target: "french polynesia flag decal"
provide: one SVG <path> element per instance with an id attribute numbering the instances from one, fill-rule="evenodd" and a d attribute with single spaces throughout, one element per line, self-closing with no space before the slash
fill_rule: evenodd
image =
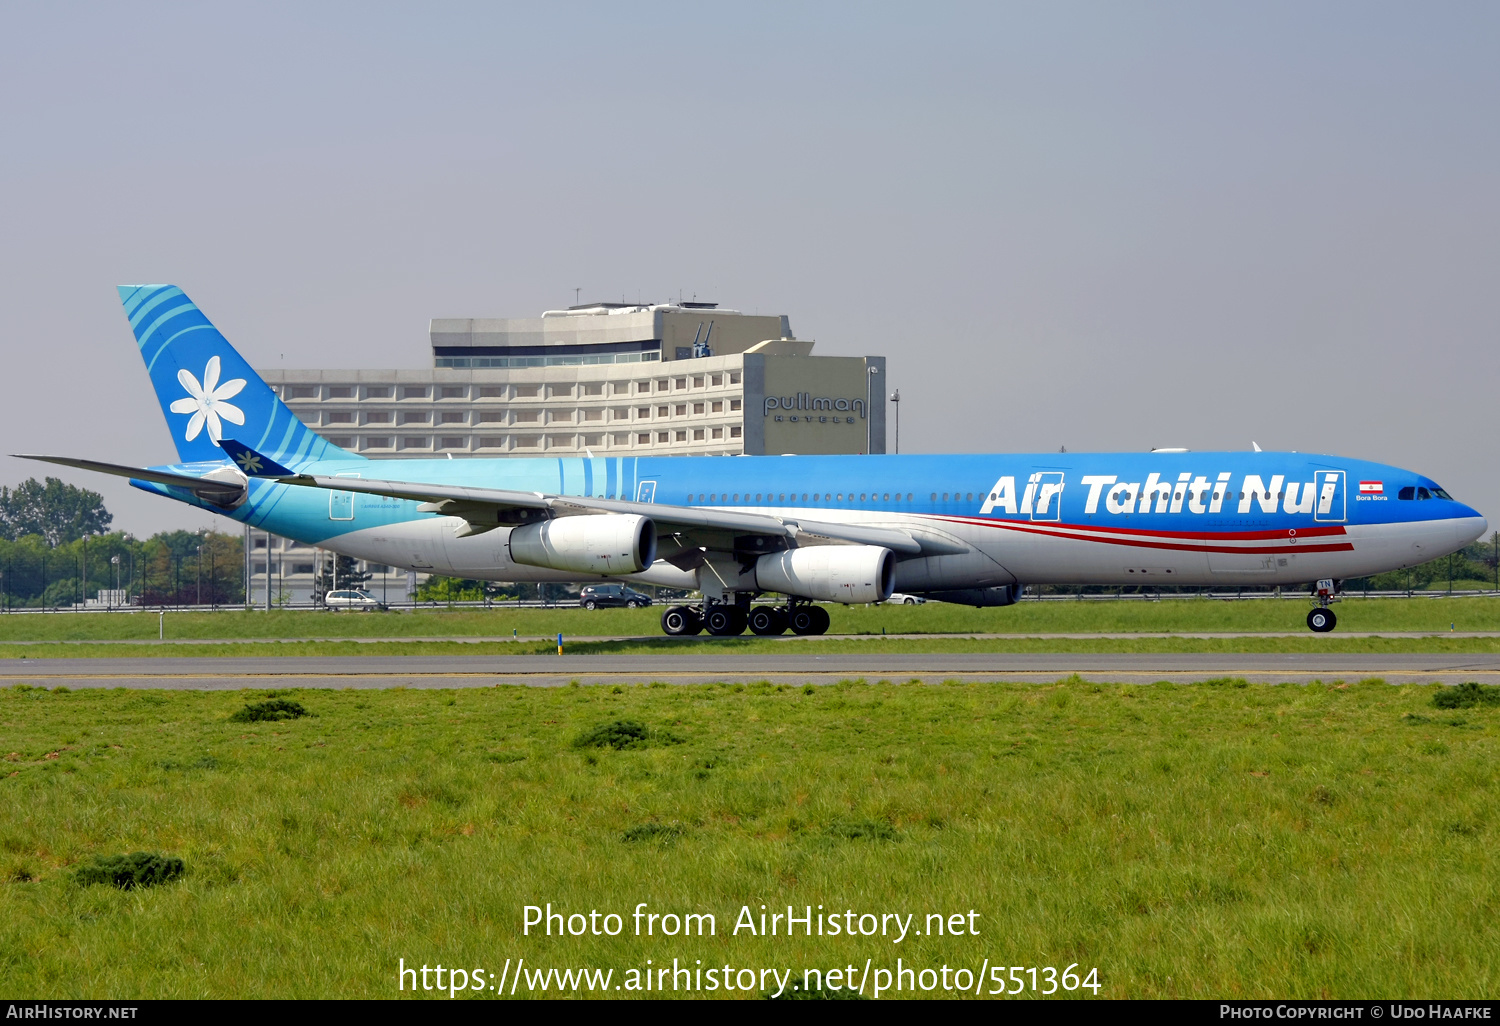
<path id="1" fill-rule="evenodd" d="M 1361 494 L 1383 494 L 1383 481 L 1361 481 L 1359 485 L 1359 490 Z"/>

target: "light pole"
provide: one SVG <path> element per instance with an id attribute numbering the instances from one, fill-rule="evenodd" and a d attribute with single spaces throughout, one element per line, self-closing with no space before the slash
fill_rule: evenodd
<path id="1" fill-rule="evenodd" d="M 115 583 L 115 588 L 109 605 L 112 609 L 119 592 L 120 574 L 120 558 L 118 554 L 111 555 L 110 561 L 114 569 Z"/>
<path id="2" fill-rule="evenodd" d="M 899 411 L 900 393 L 898 387 L 891 395 L 890 400 L 894 405 L 894 448 L 895 454 L 899 454 Z"/>
<path id="3" fill-rule="evenodd" d="M 865 411 L 867 441 L 865 453 L 871 455 L 873 446 L 872 441 L 872 426 L 873 418 L 872 414 L 874 377 L 879 373 L 879 368 L 875 366 L 867 366 L 867 401 Z"/>
<path id="4" fill-rule="evenodd" d="M 196 552 L 195 570 L 196 578 L 196 594 L 195 605 L 202 606 L 202 584 L 201 565 L 203 548 L 202 544 L 198 544 Z"/>

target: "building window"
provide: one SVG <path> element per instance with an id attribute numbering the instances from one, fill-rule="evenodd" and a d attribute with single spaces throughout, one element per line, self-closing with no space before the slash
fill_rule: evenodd
<path id="1" fill-rule="evenodd" d="M 330 399 L 348 399 L 353 398 L 353 388 L 350 386 L 329 386 L 327 396 Z"/>
<path id="2" fill-rule="evenodd" d="M 505 386 L 482 386 L 480 389 L 480 398 L 497 398 L 504 399 L 506 392 Z"/>
<path id="3" fill-rule="evenodd" d="M 493 449 L 504 449 L 505 440 L 503 436 L 481 436 L 478 441 L 480 448 Z"/>
<path id="4" fill-rule="evenodd" d="M 740 411 L 742 407 L 742 402 L 738 399 L 730 400 L 730 412 Z"/>
<path id="5" fill-rule="evenodd" d="M 595 408 L 596 409 L 586 409 L 582 411 L 582 419 L 586 422 L 595 422 L 604 420 L 604 410 Z"/>
<path id="6" fill-rule="evenodd" d="M 650 440 L 650 433 L 639 433 L 637 436 L 637 443 L 642 445 L 649 444 Z"/>
<path id="7" fill-rule="evenodd" d="M 713 387 L 720 387 L 722 384 L 722 375 L 716 374 L 711 376 L 711 383 Z"/>
<path id="8" fill-rule="evenodd" d="M 738 426 L 731 426 L 730 431 L 730 438 L 737 438 L 741 437 L 742 428 Z"/>
<path id="9" fill-rule="evenodd" d="M 695 376 L 693 380 L 693 388 L 703 388 L 705 384 L 705 378 L 702 376 Z"/>
<path id="10" fill-rule="evenodd" d="M 354 423 L 354 413 L 351 411 L 332 411 L 325 413 L 325 423 L 334 424 L 350 424 Z"/>
<path id="11" fill-rule="evenodd" d="M 702 415 L 705 411 L 705 403 L 695 403 L 693 406 L 693 411 L 695 415 Z"/>
<path id="12" fill-rule="evenodd" d="M 649 419 L 650 415 L 650 407 L 639 407 L 636 412 L 637 419 Z"/>
<path id="13" fill-rule="evenodd" d="M 656 383 L 657 391 L 668 391 L 670 384 L 669 379 L 658 379 Z"/>
<path id="14" fill-rule="evenodd" d="M 384 386 L 369 386 L 364 391 L 365 399 L 389 399 L 391 395 L 391 388 Z"/>
<path id="15" fill-rule="evenodd" d="M 406 411 L 401 414 L 401 424 L 408 424 L 415 423 L 426 424 L 430 422 L 430 414 L 425 411 L 418 412 Z"/>
<path id="16" fill-rule="evenodd" d="M 687 430 L 679 430 L 675 432 L 675 441 L 684 442 L 687 440 Z"/>
<path id="17" fill-rule="evenodd" d="M 370 411 L 365 416 L 366 423 L 373 424 L 388 424 L 392 422 L 392 413 L 389 411 Z"/>
<path id="18" fill-rule="evenodd" d="M 364 448 L 369 449 L 388 449 L 392 447 L 392 439 L 388 436 L 370 436 L 365 438 Z"/>
<path id="19" fill-rule="evenodd" d="M 678 404 L 675 408 L 675 415 L 680 416 L 685 416 L 687 412 L 687 404 Z"/>
<path id="20" fill-rule="evenodd" d="M 312 399 L 317 397 L 317 389 L 313 386 L 288 386 L 285 393 L 286 399 Z"/>
<path id="21" fill-rule="evenodd" d="M 440 398 L 445 399 L 462 399 L 467 398 L 467 388 L 463 386 L 442 386 L 440 390 Z"/>
<path id="22" fill-rule="evenodd" d="M 573 385 L 569 384 L 554 384 L 548 386 L 548 398 L 568 397 L 572 397 L 574 393 Z"/>
<path id="23" fill-rule="evenodd" d="M 540 435 L 516 435 L 512 437 L 513 446 L 516 448 L 535 448 L 539 446 L 540 442 Z"/>
<path id="24" fill-rule="evenodd" d="M 517 410 L 512 414 L 514 423 L 535 423 L 540 421 L 541 410 Z"/>
<path id="25" fill-rule="evenodd" d="M 601 434 L 584 435 L 584 445 L 588 447 L 601 447 L 604 443 L 604 436 Z"/>
<path id="26" fill-rule="evenodd" d="M 670 441 L 669 432 L 657 432 L 657 441 L 660 443 L 666 443 Z"/>
<path id="27" fill-rule="evenodd" d="M 637 384 L 637 393 L 648 393 L 650 390 L 650 381 L 639 381 Z"/>
<path id="28" fill-rule="evenodd" d="M 549 449 L 558 448 L 575 448 L 575 438 L 571 435 L 547 435 L 547 445 Z"/>
<path id="29" fill-rule="evenodd" d="M 536 398 L 539 394 L 539 385 L 529 384 L 527 385 L 518 385 L 514 386 L 514 398 Z"/>
<path id="30" fill-rule="evenodd" d="M 425 449 L 430 448 L 430 438 L 418 436 L 407 436 L 402 438 L 402 448 L 409 449 Z"/>
<path id="31" fill-rule="evenodd" d="M 404 386 L 402 389 L 402 399 L 426 399 L 428 396 L 428 390 L 426 386 Z"/>
<path id="32" fill-rule="evenodd" d="M 741 380 L 740 372 L 730 372 L 729 377 L 729 381 L 731 385 L 739 384 Z"/>
<path id="33" fill-rule="evenodd" d="M 714 439 L 723 439 L 723 427 L 713 427 L 711 437 Z"/>
<path id="34" fill-rule="evenodd" d="M 292 574 L 310 575 L 314 573 L 314 563 L 299 563 L 292 564 Z"/>
<path id="35" fill-rule="evenodd" d="M 504 411 L 483 411 L 478 414 L 478 421 L 481 423 L 505 423 L 506 414 Z"/>
<path id="36" fill-rule="evenodd" d="M 630 392 L 630 382 L 614 382 L 611 388 L 611 394 L 616 395 L 628 395 Z"/>
<path id="37" fill-rule="evenodd" d="M 464 437 L 458 436 L 442 436 L 440 444 L 441 448 L 446 449 L 467 449 L 467 441 Z"/>
<path id="38" fill-rule="evenodd" d="M 551 410 L 547 412 L 547 423 L 574 423 L 574 411 L 569 410 L 567 411 Z"/>
<path id="39" fill-rule="evenodd" d="M 466 423 L 466 414 L 462 412 L 442 412 L 439 417 L 440 423 L 447 424 L 461 424 Z"/>
<path id="40" fill-rule="evenodd" d="M 583 396 L 599 396 L 603 395 L 605 385 L 601 382 L 592 382 L 590 383 L 584 383 L 581 387 Z"/>
<path id="41" fill-rule="evenodd" d="M 724 409 L 724 403 L 721 401 L 716 401 L 711 404 L 711 411 L 714 413 L 722 413 Z"/>
<path id="42" fill-rule="evenodd" d="M 617 446 L 628 446 L 630 437 L 628 433 L 615 433 L 613 436 L 613 444 Z"/>
<path id="43" fill-rule="evenodd" d="M 687 377 L 682 377 L 675 379 L 675 387 L 680 390 L 687 388 Z"/>
<path id="44" fill-rule="evenodd" d="M 705 433 L 704 429 L 695 429 L 693 433 L 693 439 L 696 441 L 702 441 L 705 437 Z"/>
<path id="45" fill-rule="evenodd" d="M 340 448 L 351 449 L 354 447 L 354 438 L 346 436 L 329 436 L 327 439 L 330 443 Z"/>
<path id="46" fill-rule="evenodd" d="M 615 421 L 628 421 L 629 417 L 629 409 L 625 407 L 616 407 L 611 409 L 611 419 Z"/>
<path id="47" fill-rule="evenodd" d="M 657 408 L 657 416 L 665 418 L 670 415 L 670 408 L 666 406 L 661 406 Z"/>

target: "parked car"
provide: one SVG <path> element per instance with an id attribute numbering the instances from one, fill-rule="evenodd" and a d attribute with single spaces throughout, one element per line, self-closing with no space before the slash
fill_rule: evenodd
<path id="1" fill-rule="evenodd" d="M 580 604 L 583 608 L 590 609 L 605 607 L 628 607 L 632 608 L 650 606 L 652 601 L 650 596 L 619 584 L 586 585 L 580 593 Z"/>
<path id="2" fill-rule="evenodd" d="M 324 598 L 324 605 L 331 610 L 379 610 L 385 608 L 381 602 L 368 592 L 363 590 L 340 590 L 327 593 Z"/>
<path id="3" fill-rule="evenodd" d="M 892 593 L 890 597 L 886 600 L 886 604 L 900 604 L 907 605 L 924 604 L 927 600 L 919 596 L 900 593 Z"/>

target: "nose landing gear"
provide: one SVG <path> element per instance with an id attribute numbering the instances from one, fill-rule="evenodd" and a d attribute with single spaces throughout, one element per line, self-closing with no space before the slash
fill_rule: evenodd
<path id="1" fill-rule="evenodd" d="M 1334 601 L 1338 589 L 1335 580 L 1325 579 L 1317 582 L 1314 588 L 1314 597 L 1319 605 L 1308 613 L 1306 620 L 1309 629 L 1317 633 L 1331 632 L 1337 624 L 1336 614 L 1328 607 Z"/>

